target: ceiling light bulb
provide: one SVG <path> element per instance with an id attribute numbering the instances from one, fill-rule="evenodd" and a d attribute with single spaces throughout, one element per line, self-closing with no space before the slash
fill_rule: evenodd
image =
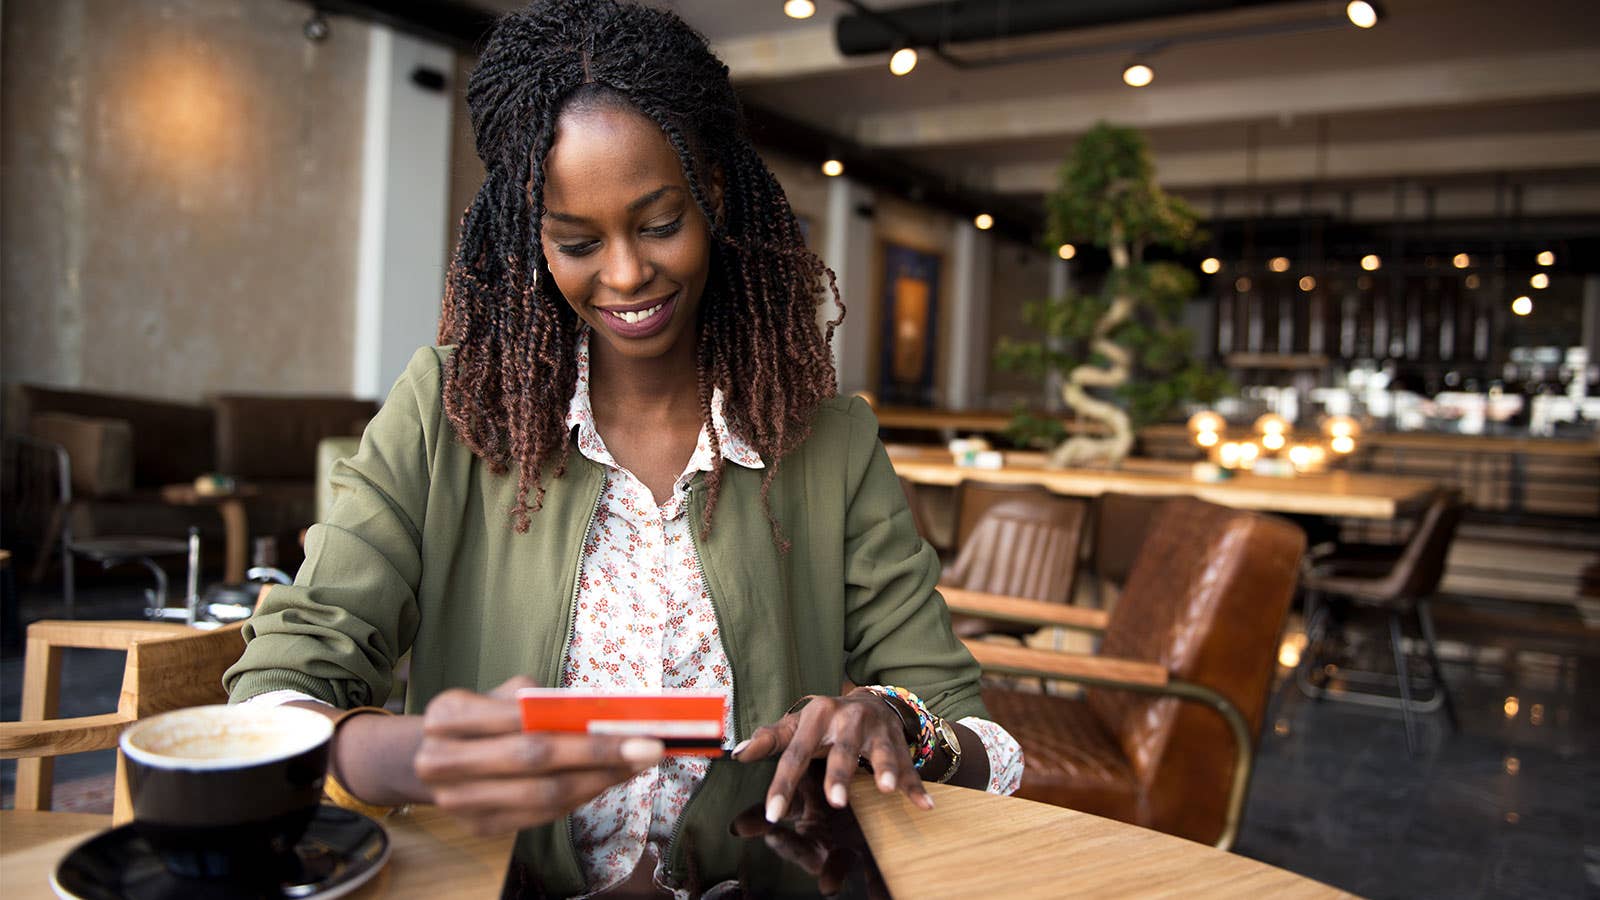
<path id="1" fill-rule="evenodd" d="M 994 219 L 990 214 L 984 213 L 980 213 L 974 218 L 973 223 L 978 230 L 988 230 L 994 225 Z"/>
<path id="2" fill-rule="evenodd" d="M 896 51 L 892 56 L 889 63 L 890 71 L 897 76 L 903 76 L 910 73 L 918 63 L 918 56 L 915 48 L 905 47 Z"/>
<path id="3" fill-rule="evenodd" d="M 1269 268 L 1274 272 L 1282 273 L 1287 271 L 1290 267 L 1290 261 L 1287 257 L 1279 256 L 1272 258 L 1269 262 Z"/>
<path id="4" fill-rule="evenodd" d="M 1540 252 L 1537 256 L 1536 260 L 1539 266 L 1550 266 L 1554 264 L 1555 260 L 1555 256 L 1552 251 L 1546 250 Z"/>
<path id="5" fill-rule="evenodd" d="M 1072 260 L 1076 255 L 1076 246 L 1070 243 L 1064 243 L 1059 246 L 1057 252 L 1060 259 L 1067 260 Z"/>
<path id="6" fill-rule="evenodd" d="M 1299 287 L 1302 292 L 1310 292 L 1314 290 L 1316 286 L 1316 281 L 1313 276 L 1307 275 L 1299 278 Z"/>
<path id="7" fill-rule="evenodd" d="M 1465 286 L 1470 290 L 1475 290 L 1479 288 L 1481 283 L 1481 279 L 1479 275 L 1475 273 L 1467 276 L 1465 280 Z"/>
<path id="8" fill-rule="evenodd" d="M 1547 273 L 1539 272 L 1530 277 L 1530 284 L 1534 289 L 1543 290 L 1549 286 L 1549 277 Z"/>
<path id="9" fill-rule="evenodd" d="M 1153 71 L 1148 65 L 1141 63 L 1134 63 L 1125 68 L 1122 76 L 1125 83 L 1132 87 L 1141 87 L 1149 85 L 1153 81 L 1154 75 Z"/>
<path id="10" fill-rule="evenodd" d="M 1360 264 L 1363 270 L 1368 271 L 1377 271 L 1381 266 L 1381 258 L 1376 254 L 1367 254 L 1362 257 Z"/>
<path id="11" fill-rule="evenodd" d="M 1379 17 L 1376 8 L 1366 0 L 1351 0 L 1346 7 L 1346 15 L 1355 26 L 1365 29 L 1374 27 Z"/>
<path id="12" fill-rule="evenodd" d="M 815 4 L 810 0 L 786 0 L 783 8 L 786 15 L 794 19 L 804 19 L 809 18 L 815 14 Z"/>
<path id="13" fill-rule="evenodd" d="M 1236 279 L 1235 285 L 1236 291 L 1240 293 L 1248 293 L 1252 288 L 1251 280 L 1247 277 L 1242 276 Z"/>
<path id="14" fill-rule="evenodd" d="M 829 159 L 824 161 L 821 167 L 823 174 L 829 177 L 836 177 L 843 174 L 844 168 L 843 163 L 836 159 Z"/>
<path id="15" fill-rule="evenodd" d="M 1511 306 L 1513 313 L 1519 316 L 1526 316 L 1532 313 L 1533 308 L 1533 304 L 1530 297 L 1524 295 L 1514 299 Z"/>
<path id="16" fill-rule="evenodd" d="M 1202 261 L 1200 268 L 1206 274 L 1216 274 L 1220 271 L 1221 265 L 1220 260 L 1214 257 L 1208 257 Z"/>
<path id="17" fill-rule="evenodd" d="M 1471 266 L 1471 258 L 1469 254 L 1463 253 L 1458 253 L 1453 258 L 1452 262 L 1455 268 L 1464 269 Z"/>

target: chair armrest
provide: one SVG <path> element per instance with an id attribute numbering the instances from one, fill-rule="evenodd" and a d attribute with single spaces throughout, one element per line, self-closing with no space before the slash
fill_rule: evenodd
<path id="1" fill-rule="evenodd" d="M 1104 632 L 1110 615 L 1104 610 L 1050 603 L 1023 598 L 972 591 L 959 588 L 940 586 L 939 590 L 951 612 L 1034 625 L 1053 626 L 1076 630 Z"/>
<path id="2" fill-rule="evenodd" d="M 1210 706 L 1223 718 L 1234 740 L 1235 762 L 1223 829 L 1214 846 L 1225 851 L 1231 849 L 1237 837 L 1254 757 L 1253 740 L 1249 724 L 1239 710 L 1227 697 L 1207 686 L 1174 678 L 1162 666 L 1136 661 L 1016 647 L 975 640 L 962 640 L 984 671 L 1067 681 L 1170 697 Z"/>
<path id="3" fill-rule="evenodd" d="M 121 733 L 132 722 L 131 718 L 117 712 L 67 719 L 0 723 L 0 758 L 43 757 L 109 749 L 117 746 Z"/>
<path id="4" fill-rule="evenodd" d="M 1091 655 L 1034 649 L 978 640 L 962 640 L 983 670 L 1117 686 L 1134 685 L 1150 688 L 1159 688 L 1168 685 L 1170 675 L 1166 669 L 1157 664 Z"/>
<path id="5" fill-rule="evenodd" d="M 193 632 L 188 626 L 174 623 L 138 621 L 43 620 L 30 624 L 27 630 L 27 638 L 31 641 L 42 641 L 53 647 L 125 650 L 136 641 L 157 637 L 169 637 Z"/>

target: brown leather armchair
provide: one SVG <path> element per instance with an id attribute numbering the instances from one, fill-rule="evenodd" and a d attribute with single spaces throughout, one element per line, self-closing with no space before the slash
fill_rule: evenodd
<path id="1" fill-rule="evenodd" d="M 1103 632 L 1101 651 L 1095 655 L 1059 653 L 981 641 L 966 642 L 985 671 L 1078 682 L 1088 686 L 1081 699 L 993 687 L 983 691 L 991 716 L 1019 741 L 1027 758 L 1019 796 L 1085 811 L 1228 848 L 1236 835 L 1254 750 L 1275 668 L 1277 645 L 1306 541 L 1299 529 L 1283 520 L 1185 498 L 1170 501 L 1161 512 L 1111 613 L 952 590 L 944 593 L 953 612 Z"/>

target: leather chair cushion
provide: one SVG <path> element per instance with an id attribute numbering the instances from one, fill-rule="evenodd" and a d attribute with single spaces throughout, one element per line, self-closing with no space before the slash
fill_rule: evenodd
<path id="1" fill-rule="evenodd" d="M 1117 743 L 1085 703 L 1064 697 L 999 688 L 987 688 L 981 693 L 992 720 L 1003 727 L 1024 747 L 1025 769 L 1017 796 L 1125 821 L 1138 821 L 1140 788 Z"/>
<path id="2" fill-rule="evenodd" d="M 30 422 L 30 431 L 34 437 L 63 446 L 70 462 L 72 491 L 75 497 L 88 498 L 127 494 L 133 486 L 133 431 L 129 422 L 122 419 L 94 417 L 56 412 L 34 414 Z"/>

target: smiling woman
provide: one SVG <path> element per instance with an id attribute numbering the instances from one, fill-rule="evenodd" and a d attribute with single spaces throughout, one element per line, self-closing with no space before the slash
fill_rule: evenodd
<path id="1" fill-rule="evenodd" d="M 228 676 L 235 701 L 308 703 L 339 717 L 331 770 L 343 794 L 369 804 L 433 801 L 485 832 L 520 829 L 516 863 L 545 896 L 669 887 L 685 895 L 737 876 L 756 894 L 789 892 L 783 866 L 750 856 L 727 826 L 753 805 L 772 823 L 785 818 L 810 760 L 826 760 L 823 788 L 833 806 L 847 806 L 846 785 L 865 759 L 879 787 L 931 808 L 923 778 L 1010 793 L 1022 771 L 1017 743 L 985 717 L 975 662 L 953 635 L 936 587 L 940 562 L 914 525 L 866 404 L 836 397 L 830 331 L 815 318 L 834 277 L 805 246 L 788 201 L 746 137 L 725 65 L 672 13 L 606 0 L 549 0 L 500 22 L 467 87 L 485 181 L 465 217 L 448 284 L 438 347 L 419 350 L 353 457 L 338 468 L 329 520 L 311 529 L 300 582 L 274 588 L 249 624 L 246 655 Z M 709 691 L 727 697 L 722 759 L 666 755 L 661 741 L 596 734 L 522 733 L 516 691 L 533 685 L 616 692 Z M 406 717 L 337 713 L 386 699 L 396 657 L 413 651 Z"/>

